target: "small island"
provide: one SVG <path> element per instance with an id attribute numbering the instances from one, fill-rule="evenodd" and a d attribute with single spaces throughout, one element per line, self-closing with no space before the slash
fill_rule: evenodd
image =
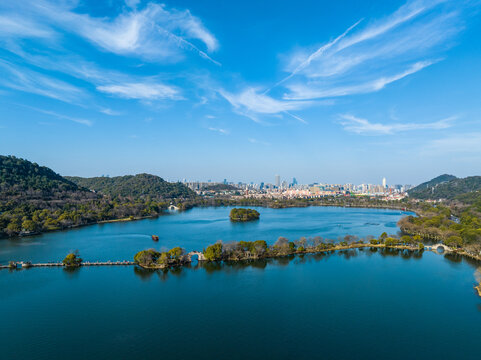
<path id="1" fill-rule="evenodd" d="M 258 220 L 260 216 L 259 212 L 253 209 L 237 208 L 235 208 L 231 210 L 230 215 L 230 220 L 234 222 L 246 222 L 256 220 Z"/>

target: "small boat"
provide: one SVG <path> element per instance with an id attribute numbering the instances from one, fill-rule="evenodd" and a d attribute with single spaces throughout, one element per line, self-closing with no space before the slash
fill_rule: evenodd
<path id="1" fill-rule="evenodd" d="M 158 240 L 159 242 L 159 236 L 155 235 L 150 236 L 152 237 L 152 240 L 157 242 Z"/>

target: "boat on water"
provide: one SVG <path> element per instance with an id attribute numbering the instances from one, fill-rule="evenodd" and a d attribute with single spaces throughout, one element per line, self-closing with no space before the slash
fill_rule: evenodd
<path id="1" fill-rule="evenodd" d="M 157 242 L 158 240 L 159 242 L 159 236 L 155 235 L 150 236 L 152 237 L 152 240 Z"/>

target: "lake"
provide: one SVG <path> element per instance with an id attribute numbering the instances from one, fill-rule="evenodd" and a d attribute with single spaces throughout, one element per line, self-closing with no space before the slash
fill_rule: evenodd
<path id="1" fill-rule="evenodd" d="M 36 359 L 134 358 L 139 359 L 165 358 L 230 359 L 377 359 L 479 359 L 481 332 L 481 299 L 473 290 L 478 263 L 454 256 L 391 250 L 363 249 L 232 264 L 199 264 L 168 271 L 149 271 L 130 266 L 81 268 L 71 271 L 60 268 L 45 268 L 0 271 L 0 317 L 2 324 L 0 343 L 1 358 Z M 157 247 L 180 245 L 188 249 L 200 249 L 220 238 L 225 241 L 263 239 L 271 243 L 280 235 L 293 240 L 301 236 L 320 236 L 334 238 L 348 234 L 362 236 L 397 232 L 396 222 L 402 215 L 399 211 L 341 208 L 259 209 L 262 218 L 258 223 L 230 224 L 227 220 L 229 208 L 205 208 L 149 220 L 91 226 L 71 231 L 46 234 L 35 238 L 1 241 L 2 258 L 61 259 L 69 248 L 78 248 L 85 259 L 132 258 L 133 252 L 154 245 L 149 235 L 156 233 L 161 238 Z"/>
<path id="2" fill-rule="evenodd" d="M 104 260 L 132 260 L 135 253 L 148 248 L 169 249 L 179 245 L 189 251 L 202 249 L 218 240 L 229 241 L 238 241 L 265 240 L 270 244 L 274 243 L 278 237 L 283 236 L 293 241 L 303 236 L 319 236 L 335 239 L 339 236 L 356 235 L 363 237 L 369 235 L 379 236 L 383 231 L 394 235 L 398 230 L 396 223 L 405 213 L 398 210 L 321 207 L 274 209 L 253 207 L 261 213 L 261 220 L 247 223 L 232 223 L 229 219 L 230 207 L 196 208 L 183 212 L 164 215 L 157 218 L 137 221 L 93 225 L 65 231 L 48 233 L 43 235 L 18 239 L 0 240 L 0 264 L 4 264 L 11 260 L 39 262 L 62 260 L 66 254 L 78 249 L 83 259 L 91 261 Z M 151 235 L 159 235 L 159 243 L 152 242 Z"/>

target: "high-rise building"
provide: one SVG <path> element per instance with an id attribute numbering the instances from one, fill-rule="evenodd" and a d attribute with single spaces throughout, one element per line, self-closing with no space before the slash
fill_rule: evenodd
<path id="1" fill-rule="evenodd" d="M 384 189 L 385 188 L 387 187 L 386 178 L 384 177 L 382 181 L 382 185 Z"/>
<path id="2" fill-rule="evenodd" d="M 298 183 L 296 178 L 294 177 L 292 181 L 292 185 L 297 185 Z"/>
<path id="3" fill-rule="evenodd" d="M 280 186 L 280 175 L 275 175 L 275 185 L 278 189 Z"/>

